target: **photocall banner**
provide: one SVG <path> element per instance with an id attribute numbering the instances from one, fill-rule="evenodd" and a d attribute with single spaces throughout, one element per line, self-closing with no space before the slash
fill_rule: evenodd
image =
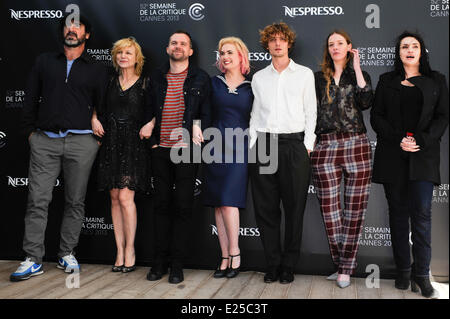
<path id="1" fill-rule="evenodd" d="M 284 21 L 297 32 L 297 39 L 291 55 L 294 61 L 317 71 L 322 57 L 326 37 L 333 29 L 342 28 L 352 36 L 353 47 L 359 49 L 362 68 L 370 74 L 374 90 L 380 74 L 392 70 L 395 51 L 395 38 L 404 30 L 418 31 L 424 38 L 428 49 L 432 68 L 444 73 L 448 79 L 448 63 L 449 41 L 448 26 L 449 0 L 280 0 L 230 0 L 222 2 L 212 0 L 172 1 L 134 0 L 36 0 L 22 1 L 2 0 L 1 10 L 4 33 L 0 55 L 1 92 L 0 121 L 0 259 L 23 259 L 22 244 L 27 196 L 29 149 L 27 141 L 19 132 L 20 113 L 24 104 L 26 80 L 36 57 L 42 52 L 59 50 L 63 46 L 57 24 L 69 4 L 76 4 L 91 21 L 93 28 L 87 51 L 94 59 L 111 66 L 111 48 L 114 41 L 127 36 L 134 36 L 142 47 L 146 58 L 145 74 L 167 61 L 166 49 L 169 35 L 177 29 L 187 30 L 193 36 L 195 53 L 191 60 L 213 76 L 219 73 L 214 64 L 218 55 L 217 43 L 223 36 L 239 36 L 250 49 L 251 75 L 271 63 L 271 57 L 259 44 L 259 30 L 274 22 Z M 356 275 L 366 277 L 374 265 L 378 266 L 384 278 L 392 277 L 395 272 L 391 246 L 387 204 L 382 186 L 373 183 L 360 242 Z M 96 166 L 94 165 L 86 198 L 86 214 L 76 254 L 80 262 L 111 263 L 115 260 L 115 243 L 108 193 L 96 191 Z M 433 197 L 432 274 L 437 278 L 448 279 L 449 259 L 449 224 L 448 215 L 449 169 L 448 130 L 442 139 L 441 164 L 442 184 L 435 187 Z M 213 210 L 201 205 L 203 175 L 199 168 L 195 190 L 195 205 L 190 226 L 191 238 L 186 267 L 214 269 L 220 255 Z M 333 269 L 324 227 L 315 190 L 311 184 L 305 215 L 302 248 L 296 272 L 306 274 L 329 274 Z M 246 210 L 241 210 L 240 243 L 243 269 L 263 271 L 266 265 L 260 238 L 261 234 L 255 222 L 251 191 L 249 187 Z M 154 218 L 151 195 L 137 195 L 138 225 L 135 245 L 138 265 L 150 265 L 154 257 Z M 55 260 L 59 242 L 59 230 L 64 204 L 64 177 L 62 173 L 55 184 L 46 233 L 46 260 Z M 376 145 L 376 136 L 369 123 L 369 111 L 364 111 L 364 117 L 373 151 Z"/>

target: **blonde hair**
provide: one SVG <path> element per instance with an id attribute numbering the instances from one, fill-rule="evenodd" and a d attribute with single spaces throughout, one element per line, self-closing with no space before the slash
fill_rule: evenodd
<path id="1" fill-rule="evenodd" d="M 219 53 L 220 51 L 225 44 L 233 44 L 236 48 L 237 52 L 241 59 L 240 66 L 241 73 L 246 75 L 246 74 L 250 73 L 249 52 L 249 51 L 246 45 L 240 38 L 236 37 L 225 37 L 220 40 L 218 45 L 218 49 Z M 223 72 L 224 74 L 225 70 L 219 58 L 216 63 L 217 68 L 222 72 Z"/>
<path id="2" fill-rule="evenodd" d="M 127 37 L 129 38 L 124 38 L 116 41 L 113 45 L 111 52 L 112 59 L 113 65 L 116 71 L 120 73 L 120 68 L 116 61 L 116 55 L 121 49 L 126 48 L 132 46 L 134 47 L 136 52 L 136 56 L 135 73 L 139 76 L 141 75 L 144 63 L 145 58 L 142 52 L 141 46 L 139 45 L 134 37 Z"/>

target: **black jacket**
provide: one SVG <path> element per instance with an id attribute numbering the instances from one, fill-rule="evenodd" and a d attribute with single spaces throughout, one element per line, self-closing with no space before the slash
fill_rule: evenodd
<path id="1" fill-rule="evenodd" d="M 91 129 L 91 118 L 93 110 L 101 104 L 107 82 L 106 69 L 103 65 L 95 61 L 85 52 L 73 62 L 68 78 L 67 77 L 67 59 L 62 51 L 42 54 L 38 56 L 29 76 L 26 91 L 25 105 L 22 111 L 21 132 L 27 136 L 36 129 L 55 132 L 64 131 L 68 129 Z"/>
<path id="2" fill-rule="evenodd" d="M 420 147 L 420 151 L 413 153 L 403 151 L 400 146 L 401 140 L 407 135 L 402 129 L 403 125 L 400 106 L 401 76 L 394 72 L 390 72 L 381 75 L 376 89 L 374 105 L 371 111 L 371 124 L 377 135 L 377 144 L 375 152 L 373 175 L 373 181 L 377 183 L 388 183 L 396 181 L 398 172 L 402 171 L 401 166 L 409 162 L 409 180 L 428 181 L 440 185 L 440 140 L 446 129 L 449 121 L 449 96 L 445 76 L 437 72 L 433 72 L 431 76 L 418 76 L 407 79 L 422 91 L 423 99 L 422 111 L 414 136 L 416 142 Z M 404 160 L 409 157 L 409 161 Z"/>
<path id="3" fill-rule="evenodd" d="M 184 113 L 182 127 L 188 130 L 192 137 L 192 128 L 193 120 L 201 120 L 201 129 L 203 131 L 210 126 L 211 118 L 211 111 L 210 98 L 211 86 L 210 77 L 206 72 L 199 68 L 189 64 L 188 73 L 184 83 L 184 93 L 185 111 Z M 168 84 L 166 77 L 170 67 L 169 62 L 161 68 L 155 71 L 150 78 L 151 84 L 150 90 L 152 105 L 152 110 L 145 122 L 147 122 L 156 116 L 155 126 L 150 139 L 150 145 L 160 144 L 160 135 L 162 115 Z"/>

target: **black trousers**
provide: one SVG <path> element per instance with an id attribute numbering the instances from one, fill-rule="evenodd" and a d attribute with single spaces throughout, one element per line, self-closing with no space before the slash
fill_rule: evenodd
<path id="1" fill-rule="evenodd" d="M 166 266 L 170 264 L 174 267 L 182 267 L 184 259 L 187 253 L 189 236 L 194 194 L 194 190 L 197 165 L 192 163 L 172 163 L 170 156 L 170 148 L 158 147 L 152 150 L 152 158 L 153 183 L 155 191 L 154 200 L 156 244 L 156 264 Z"/>
<path id="2" fill-rule="evenodd" d="M 389 210 L 389 220 L 391 232 L 391 238 L 394 258 L 398 272 L 408 271 L 412 271 L 415 276 L 428 277 L 429 275 L 431 259 L 431 211 L 433 191 L 433 183 L 425 181 L 409 181 L 407 177 L 392 184 L 384 184 L 385 194 L 388 202 Z M 411 263 L 410 229 L 412 234 L 411 238 L 412 242 L 413 263 Z"/>
<path id="3" fill-rule="evenodd" d="M 303 137 L 296 135 L 277 135 L 266 133 L 259 133 L 256 145 L 256 155 L 262 146 L 261 142 L 265 139 L 266 154 L 269 154 L 270 138 L 274 143 L 278 143 L 278 151 L 274 154 L 278 159 L 278 167 L 275 173 L 269 174 L 261 174 L 260 168 L 269 165 L 261 163 L 258 155 L 256 162 L 249 167 L 256 222 L 260 230 L 262 242 L 267 263 L 269 268 L 280 267 L 294 268 L 299 258 L 301 245 L 304 211 L 307 198 L 310 179 L 310 160 L 303 142 Z M 285 220 L 284 250 L 281 246 L 281 215 L 280 202 L 282 202 Z"/>

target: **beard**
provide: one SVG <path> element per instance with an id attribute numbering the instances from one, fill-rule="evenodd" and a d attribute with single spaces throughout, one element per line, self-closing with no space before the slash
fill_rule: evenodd
<path id="1" fill-rule="evenodd" d="M 176 56 L 175 51 L 170 54 L 169 55 L 170 60 L 179 62 L 187 60 L 189 57 L 184 54 L 184 53 L 181 55 Z"/>
<path id="2" fill-rule="evenodd" d="M 72 48 L 77 47 L 85 43 L 86 39 L 86 35 L 84 35 L 80 38 L 78 38 L 76 34 L 70 32 L 65 36 L 64 41 L 64 45 Z M 76 39 L 68 39 L 69 36 L 71 36 L 75 38 Z"/>

